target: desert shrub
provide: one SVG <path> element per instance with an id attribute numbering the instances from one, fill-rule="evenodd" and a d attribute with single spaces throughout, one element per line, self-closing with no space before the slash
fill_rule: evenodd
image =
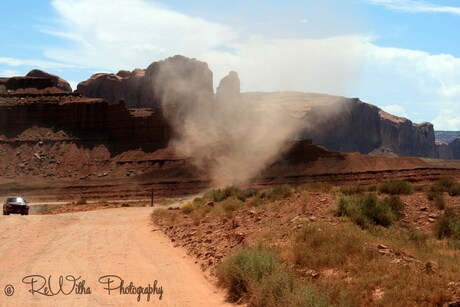
<path id="1" fill-rule="evenodd" d="M 456 184 L 457 184 L 456 180 L 455 180 L 451 178 L 443 178 L 434 182 L 432 186 L 437 189 L 441 190 L 444 192 L 446 192 L 452 187 Z"/>
<path id="2" fill-rule="evenodd" d="M 347 259 L 356 255 L 362 254 L 366 254 L 364 247 L 364 240 L 356 227 L 339 228 L 335 228 L 331 225 L 319 223 L 320 224 L 312 224 L 304 226 L 296 237 L 292 251 L 294 263 L 298 265 L 312 267 L 316 269 L 320 269 L 324 267 L 331 267 L 340 266 Z"/>
<path id="3" fill-rule="evenodd" d="M 306 307 L 304 306 L 315 307 L 330 306 L 331 304 L 325 296 L 319 294 L 315 289 L 310 286 L 306 285 L 300 285 L 293 290 L 289 296 L 287 302 L 283 306 Z"/>
<path id="4" fill-rule="evenodd" d="M 279 268 L 280 264 L 276 256 L 273 252 L 256 248 L 252 248 L 250 249 L 243 249 L 224 259 L 217 267 L 216 273 L 220 283 L 228 289 L 229 298 L 233 301 L 236 301 L 245 296 L 254 294 L 254 284 L 260 282 L 263 277 L 271 275 Z"/>
<path id="5" fill-rule="evenodd" d="M 459 196 L 460 194 L 460 183 L 457 183 L 453 185 L 449 188 L 448 193 L 451 196 Z"/>
<path id="6" fill-rule="evenodd" d="M 241 208 L 244 204 L 241 200 L 235 197 L 231 197 L 229 198 L 228 198 L 221 203 L 221 205 L 225 212 L 232 212 L 237 210 Z"/>
<path id="7" fill-rule="evenodd" d="M 408 195 L 413 193 L 414 191 L 414 187 L 410 182 L 397 180 L 388 180 L 379 185 L 378 189 L 380 193 L 388 194 L 393 195 Z"/>
<path id="8" fill-rule="evenodd" d="M 246 201 L 246 199 L 257 196 L 259 191 L 253 188 L 248 188 L 243 190 L 237 195 L 238 196 L 236 197 L 242 201 Z"/>
<path id="9" fill-rule="evenodd" d="M 354 185 L 352 186 L 342 186 L 339 191 L 343 194 L 347 195 L 360 194 L 368 192 L 373 192 L 377 190 L 377 187 L 374 185 Z"/>
<path id="10" fill-rule="evenodd" d="M 427 199 L 431 201 L 433 201 L 437 198 L 441 196 L 442 196 L 443 192 L 441 190 L 433 189 L 430 186 L 430 190 L 429 188 L 427 192 L 426 190 Z"/>
<path id="11" fill-rule="evenodd" d="M 170 211 L 165 208 L 160 208 L 153 210 L 153 211 L 150 216 L 154 221 L 164 219 L 168 217 L 170 213 Z"/>
<path id="12" fill-rule="evenodd" d="M 188 214 L 192 213 L 195 209 L 195 207 L 193 203 L 191 203 L 189 202 L 185 204 L 180 207 L 181 212 L 188 215 Z"/>
<path id="13" fill-rule="evenodd" d="M 267 201 L 261 197 L 261 194 L 258 194 L 254 196 L 247 200 L 247 205 L 253 207 L 258 207 L 262 205 Z"/>
<path id="14" fill-rule="evenodd" d="M 391 209 L 398 219 L 402 217 L 404 213 L 405 203 L 404 203 L 399 195 L 390 195 L 383 200 Z"/>
<path id="15" fill-rule="evenodd" d="M 205 205 L 205 201 L 204 198 L 198 197 L 199 198 L 194 198 L 192 202 L 194 206 L 198 207 L 203 206 Z"/>
<path id="16" fill-rule="evenodd" d="M 460 214 L 452 209 L 451 208 L 447 208 L 444 213 L 439 217 L 436 229 L 437 236 L 439 239 L 446 238 L 452 238 L 460 241 Z"/>
<path id="17" fill-rule="evenodd" d="M 425 245 L 427 240 L 428 240 L 428 235 L 424 233 L 419 230 L 415 229 L 411 229 L 408 234 L 408 239 L 416 245 L 420 246 Z"/>
<path id="18" fill-rule="evenodd" d="M 444 193 L 442 192 L 446 192 L 451 196 L 456 196 L 460 195 L 460 183 L 459 183 L 455 180 L 451 178 L 443 178 L 445 179 L 440 179 L 434 182 L 429 188 L 427 192 L 427 196 L 429 200 L 434 200 L 438 195 Z"/>
<path id="19" fill-rule="evenodd" d="M 393 202 L 395 207 L 401 206 L 398 201 L 379 201 L 374 193 L 365 195 L 343 196 L 339 199 L 338 208 L 336 214 L 338 216 L 346 216 L 350 218 L 358 225 L 363 228 L 367 228 L 371 224 L 387 227 L 391 225 L 396 216 L 396 210 L 391 207 Z"/>
<path id="20" fill-rule="evenodd" d="M 293 192 L 291 188 L 287 185 L 283 185 L 281 186 L 277 186 L 269 189 L 262 192 L 261 197 L 262 198 L 267 199 L 271 201 L 274 201 L 286 198 L 292 195 Z"/>
<path id="21" fill-rule="evenodd" d="M 312 288 L 301 286 L 297 284 L 292 273 L 285 268 L 280 262 L 275 253 L 262 248 L 249 248 L 239 250 L 227 257 L 217 266 L 216 273 L 220 284 L 227 288 L 229 299 L 233 302 L 243 299 L 249 301 L 249 306 L 266 306 L 270 307 L 281 306 L 327 306 L 327 301 L 316 293 Z M 304 305 L 308 301 L 311 305 Z"/>
<path id="22" fill-rule="evenodd" d="M 362 211 L 366 217 L 370 219 L 374 224 L 379 225 L 386 227 L 390 225 L 394 219 L 394 213 L 390 205 L 386 202 L 381 202 L 377 200 L 377 196 L 374 194 L 366 195 L 363 201 Z"/>
<path id="23" fill-rule="evenodd" d="M 433 200 L 436 207 L 437 208 L 440 210 L 444 210 L 446 207 L 446 202 L 443 194 L 442 193 L 438 193 L 440 194 L 435 195 Z"/>
<path id="24" fill-rule="evenodd" d="M 220 202 L 230 197 L 237 196 L 242 192 L 239 188 L 232 186 L 222 189 L 214 189 L 209 191 L 205 193 L 204 198 L 204 199 L 211 200 L 215 202 Z"/>

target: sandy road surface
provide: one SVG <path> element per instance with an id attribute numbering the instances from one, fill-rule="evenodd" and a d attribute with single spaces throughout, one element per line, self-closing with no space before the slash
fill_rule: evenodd
<path id="1" fill-rule="evenodd" d="M 168 238 L 159 231 L 151 231 L 155 228 L 150 223 L 149 216 L 152 208 L 124 208 L 48 216 L 33 215 L 27 216 L 13 215 L 0 217 L 0 306 L 226 306 L 223 293 L 210 284 L 199 269 L 181 248 L 174 248 Z M 24 283 L 23 278 L 30 275 L 40 275 L 47 278 L 51 275 L 51 289 L 56 293 L 59 289 L 59 276 L 73 275 L 78 278 L 76 289 L 83 289 L 78 284 L 84 280 L 84 289 L 91 288 L 91 294 L 76 294 L 74 290 L 70 295 L 65 295 L 61 292 L 54 296 L 46 296 L 36 293 L 30 294 L 31 284 Z M 136 287 L 153 288 L 156 279 L 156 288 L 147 302 L 147 294 L 142 294 L 138 303 L 136 294 L 120 294 L 120 289 L 113 290 L 109 296 L 107 287 L 117 288 L 120 284 L 120 280 L 113 276 L 111 286 L 98 282 L 103 275 L 116 275 L 124 280 L 124 290 L 129 292 L 130 281 Z M 74 282 L 65 280 L 63 284 L 63 291 L 67 292 L 72 289 Z M 35 277 L 34 290 L 46 285 L 40 277 Z M 14 295 L 8 296 L 4 293 L 12 290 L 8 285 L 14 286 Z M 159 301 L 159 286 L 164 293 Z M 44 287 L 39 292 L 45 292 Z"/>

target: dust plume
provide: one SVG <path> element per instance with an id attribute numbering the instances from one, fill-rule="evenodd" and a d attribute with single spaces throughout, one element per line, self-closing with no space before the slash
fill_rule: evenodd
<path id="1" fill-rule="evenodd" d="M 222 80 L 215 95 L 206 88 L 206 83 L 184 77 L 183 68 L 179 69 L 175 66 L 162 65 L 162 76 L 168 75 L 166 79 L 176 81 L 165 83 L 162 94 L 162 103 L 163 113 L 174 128 L 175 134 L 170 144 L 183 155 L 190 157 L 193 164 L 201 171 L 210 175 L 215 186 L 238 185 L 246 183 L 277 158 L 285 147 L 288 140 L 295 136 L 298 130 L 298 122 L 294 121 L 288 111 L 281 107 L 275 108 L 262 108 L 254 105 L 240 94 L 240 82 L 237 74 L 232 72 Z"/>

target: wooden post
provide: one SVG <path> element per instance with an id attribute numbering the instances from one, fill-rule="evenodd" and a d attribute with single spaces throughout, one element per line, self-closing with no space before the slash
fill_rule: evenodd
<path id="1" fill-rule="evenodd" d="M 154 203 L 153 205 L 154 195 L 154 190 L 152 187 L 151 192 L 151 207 L 153 207 Z"/>

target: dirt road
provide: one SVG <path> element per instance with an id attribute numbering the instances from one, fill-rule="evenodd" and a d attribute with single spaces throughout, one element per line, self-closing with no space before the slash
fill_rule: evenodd
<path id="1" fill-rule="evenodd" d="M 151 225 L 149 215 L 153 208 L 124 208 L 48 216 L 25 216 L 13 215 L 0 217 L 0 306 L 226 306 L 223 293 L 206 280 L 203 274 L 182 249 L 173 247 L 169 239 Z M 59 280 L 59 276 L 63 276 L 62 287 Z M 78 294 L 91 291 L 91 294 Z"/>

